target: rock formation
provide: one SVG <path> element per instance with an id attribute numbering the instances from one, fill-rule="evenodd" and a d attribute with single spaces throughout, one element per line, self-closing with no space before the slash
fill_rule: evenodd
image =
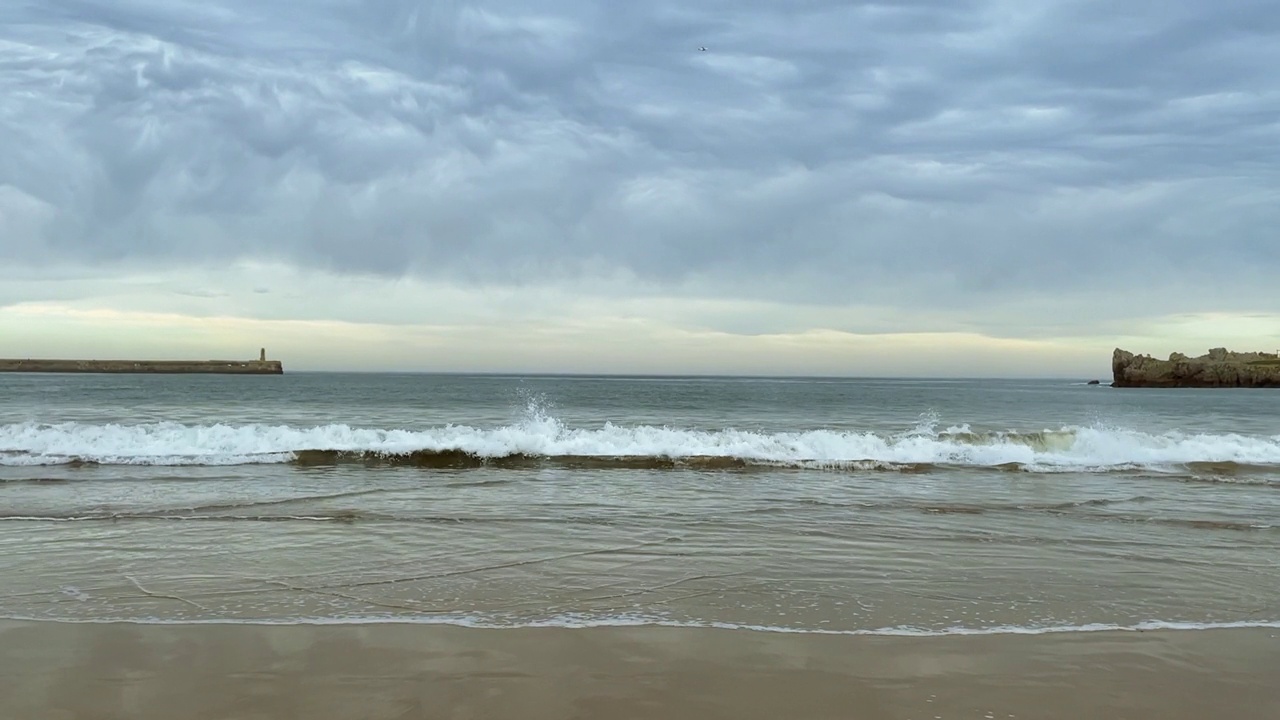
<path id="1" fill-rule="evenodd" d="M 1190 358 L 1181 353 L 1172 353 L 1168 360 L 1160 360 L 1147 355 L 1137 355 L 1116 347 L 1112 358 L 1113 387 L 1201 388 L 1214 387 L 1231 387 L 1250 388 L 1265 387 L 1280 388 L 1280 354 L 1259 352 L 1231 352 L 1223 348 L 1215 348 L 1200 357 Z"/>

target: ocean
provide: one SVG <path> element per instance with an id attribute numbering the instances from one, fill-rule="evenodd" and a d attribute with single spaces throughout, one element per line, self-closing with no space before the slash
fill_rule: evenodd
<path id="1" fill-rule="evenodd" d="M 418 623 L 494 627 L 660 625 L 824 634 L 919 635 L 1058 633 L 1113 629 L 1280 627 L 1280 395 L 1266 390 L 1124 390 L 1069 381 L 505 376 L 291 373 L 281 377 L 0 374 L 0 618 L 78 622 L 300 624 Z"/>

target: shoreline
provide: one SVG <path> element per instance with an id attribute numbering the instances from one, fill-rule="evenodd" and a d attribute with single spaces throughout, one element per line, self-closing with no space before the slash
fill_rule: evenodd
<path id="1" fill-rule="evenodd" d="M 169 360 L 81 360 L 59 359 L 0 359 L 0 372 L 23 373 L 99 373 L 122 374 L 230 374 L 275 375 L 283 374 L 282 361 L 272 360 L 231 361 L 227 360 L 183 361 Z"/>
<path id="2" fill-rule="evenodd" d="M 1110 717 L 1132 720 L 1190 720 L 1208 717 L 1265 718 L 1280 716 L 1280 688 L 1274 685 L 1274 668 L 1280 666 L 1280 632 L 1270 629 L 1111 631 L 1060 634 L 909 637 L 805 635 L 708 628 L 622 627 L 504 629 L 393 623 L 369 625 L 81 624 L 0 620 L 0 717 L 128 717 L 142 720 L 177 717 L 417 718 L 421 717 L 554 718 L 771 718 L 861 718 L 1034 718 L 1045 720 Z"/>

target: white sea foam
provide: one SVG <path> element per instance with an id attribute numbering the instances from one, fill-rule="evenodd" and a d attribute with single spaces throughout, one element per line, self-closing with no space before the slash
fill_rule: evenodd
<path id="1" fill-rule="evenodd" d="M 1008 625 L 977 627 L 955 626 L 936 628 L 897 626 L 874 628 L 837 629 L 783 626 L 693 620 L 687 621 L 633 614 L 596 616 L 580 614 L 568 614 L 539 619 L 505 619 L 466 614 L 442 615 L 400 615 L 266 618 L 178 618 L 174 617 L 54 618 L 19 615 L 0 615 L 0 619 L 33 622 L 52 622 L 69 624 L 219 625 L 277 626 L 414 624 L 419 625 L 437 625 L 484 629 L 556 628 L 568 629 L 653 627 L 722 630 L 807 635 L 906 637 L 926 637 L 1063 634 L 1109 632 L 1201 631 L 1240 629 L 1280 629 L 1280 620 L 1262 620 L 1210 622 L 1151 620 L 1133 623 L 1101 623 L 1046 625 Z"/>
<path id="2" fill-rule="evenodd" d="M 966 425 L 939 430 L 929 420 L 909 432 L 894 435 L 832 430 L 769 433 L 730 429 L 708 431 L 646 425 L 621 426 L 608 423 L 594 428 L 571 428 L 543 412 L 534 411 L 522 422 L 493 428 L 447 425 L 418 430 L 362 428 L 339 424 L 311 427 L 253 424 L 186 425 L 174 423 L 116 425 L 19 423 L 0 425 L 0 465 L 43 465 L 83 461 L 107 464 L 186 465 L 223 465 L 288 462 L 307 450 L 393 455 L 458 451 L 482 458 L 514 456 L 646 457 L 659 458 L 723 457 L 761 463 L 839 467 L 872 464 L 938 464 L 981 467 L 1017 464 L 1037 471 L 1165 468 L 1193 463 L 1233 463 L 1247 465 L 1280 465 L 1280 438 L 1231 434 L 1149 433 L 1107 426 L 1068 427 L 1031 433 L 972 433 Z"/>

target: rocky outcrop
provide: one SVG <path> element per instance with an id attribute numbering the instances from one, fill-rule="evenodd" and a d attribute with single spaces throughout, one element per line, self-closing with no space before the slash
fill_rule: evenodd
<path id="1" fill-rule="evenodd" d="M 1112 358 L 1113 387 L 1196 388 L 1223 387 L 1254 388 L 1280 388 L 1280 354 L 1259 352 L 1232 352 L 1222 348 L 1214 348 L 1204 355 L 1192 359 L 1181 353 L 1172 353 L 1166 361 L 1146 355 L 1139 355 L 1117 348 Z"/>
<path id="2" fill-rule="evenodd" d="M 115 373 L 196 374 L 283 374 L 282 362 L 274 360 L 232 361 L 211 360 L 207 361 L 153 361 L 107 360 L 15 359 L 0 359 L 0 372 L 55 373 Z"/>

